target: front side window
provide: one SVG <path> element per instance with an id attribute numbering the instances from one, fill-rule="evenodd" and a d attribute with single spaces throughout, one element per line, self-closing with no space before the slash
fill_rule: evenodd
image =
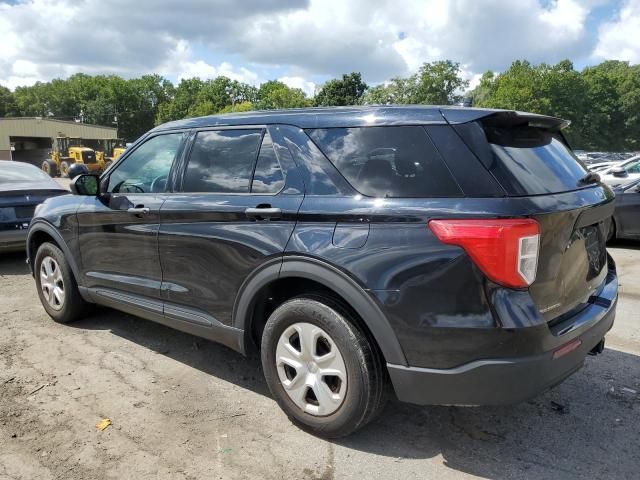
<path id="1" fill-rule="evenodd" d="M 392 127 L 369 127 L 316 129 L 307 131 L 312 139 L 351 185 L 362 194 L 375 197 L 426 197 L 461 196 L 461 191 L 424 129 L 419 126 L 394 126 Z"/>
<path id="2" fill-rule="evenodd" d="M 121 164 L 117 165 L 109 177 L 108 192 L 117 193 L 158 193 L 164 191 L 171 167 L 176 157 L 182 142 L 183 133 L 159 135 L 149 139 L 129 155 Z"/>
<path id="3" fill-rule="evenodd" d="M 230 193 L 249 193 L 252 176 L 262 136 L 262 130 L 219 130 L 215 131 L 204 131 L 197 134 L 185 172 L 183 182 L 183 192 Z"/>

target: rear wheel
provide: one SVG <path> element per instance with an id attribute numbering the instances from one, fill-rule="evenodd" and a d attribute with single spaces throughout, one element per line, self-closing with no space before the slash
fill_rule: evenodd
<path id="1" fill-rule="evenodd" d="M 55 177 L 57 174 L 57 166 L 56 164 L 53 160 L 47 159 L 42 162 L 41 166 L 41 170 L 48 174 L 51 177 Z"/>
<path id="2" fill-rule="evenodd" d="M 35 259 L 34 267 L 36 272 L 35 277 L 40 300 L 47 313 L 58 323 L 68 323 L 81 317 L 87 311 L 87 304 L 81 297 L 75 280 L 68 263 L 61 250 L 54 244 L 45 242 L 38 249 Z"/>
<path id="3" fill-rule="evenodd" d="M 68 177 L 69 163 L 66 161 L 61 161 L 60 164 L 60 172 L 62 177 L 66 178 Z"/>
<path id="4" fill-rule="evenodd" d="M 280 406 L 293 422 L 302 428 L 320 436 L 331 438 L 346 436 L 365 425 L 379 413 L 384 405 L 385 377 L 382 362 L 375 349 L 347 312 L 331 299 L 315 297 L 300 297 L 288 301 L 276 309 L 268 320 L 263 333 L 261 354 L 264 374 L 272 394 Z"/>

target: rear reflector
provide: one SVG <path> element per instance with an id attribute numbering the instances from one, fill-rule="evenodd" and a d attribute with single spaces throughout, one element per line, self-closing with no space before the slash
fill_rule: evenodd
<path id="1" fill-rule="evenodd" d="M 552 356 L 553 359 L 557 359 L 575 350 L 581 346 L 582 342 L 579 338 L 566 344 L 554 352 Z"/>
<path id="2" fill-rule="evenodd" d="M 535 281 L 537 266 L 539 246 L 539 224 L 533 219 L 450 219 L 448 220 L 430 220 L 429 227 L 441 242 L 462 247 L 476 264 L 488 278 L 497 283 L 511 288 L 526 288 Z"/>

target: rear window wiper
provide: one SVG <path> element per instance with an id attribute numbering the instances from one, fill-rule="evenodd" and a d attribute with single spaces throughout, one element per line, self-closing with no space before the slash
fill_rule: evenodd
<path id="1" fill-rule="evenodd" d="M 585 176 L 580 179 L 578 183 L 583 184 L 599 183 L 601 179 L 599 174 L 595 172 L 588 172 Z"/>

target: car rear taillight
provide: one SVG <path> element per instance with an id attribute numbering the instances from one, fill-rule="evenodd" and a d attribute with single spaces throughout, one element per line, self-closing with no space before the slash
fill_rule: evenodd
<path id="1" fill-rule="evenodd" d="M 446 220 L 430 220 L 429 227 L 441 242 L 462 247 L 476 264 L 489 279 L 504 286 L 516 288 L 526 288 L 534 282 L 536 276 L 539 246 L 540 229 L 538 223 L 534 219 L 450 219 Z"/>

